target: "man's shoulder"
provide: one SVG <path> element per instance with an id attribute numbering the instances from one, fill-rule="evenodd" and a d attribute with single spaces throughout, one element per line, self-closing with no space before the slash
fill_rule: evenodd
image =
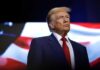
<path id="1" fill-rule="evenodd" d="M 47 43 L 48 41 L 49 36 L 43 36 L 45 37 L 41 37 L 33 38 L 31 42 L 31 46 L 36 45 L 34 46 L 38 45 L 42 45 Z"/>
<path id="2" fill-rule="evenodd" d="M 43 41 L 48 40 L 50 36 L 45 36 L 41 37 L 33 38 L 32 41 Z"/>
<path id="3" fill-rule="evenodd" d="M 78 42 L 71 40 L 70 41 L 72 45 L 80 46 L 84 48 L 86 47 Z"/>

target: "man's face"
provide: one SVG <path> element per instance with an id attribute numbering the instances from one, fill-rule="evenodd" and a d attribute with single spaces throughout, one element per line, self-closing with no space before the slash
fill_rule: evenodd
<path id="1" fill-rule="evenodd" d="M 59 11 L 61 12 L 58 12 L 52 15 L 51 18 L 52 22 L 51 22 L 53 30 L 57 32 L 68 32 L 70 29 L 70 17 L 68 13 L 64 11 Z"/>

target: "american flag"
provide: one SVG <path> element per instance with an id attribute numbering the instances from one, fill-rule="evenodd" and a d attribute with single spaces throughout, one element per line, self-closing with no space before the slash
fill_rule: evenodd
<path id="1" fill-rule="evenodd" d="M 17 37 L 15 41 L 10 44 L 6 49 L 0 56 L 0 70 L 26 70 L 27 64 L 27 58 L 31 42 L 31 40 L 37 37 L 40 37 L 49 35 L 52 33 L 49 30 L 48 26 L 46 22 L 29 22 L 25 23 L 24 27 L 19 37 Z M 88 56 L 91 68 L 92 67 L 94 67 L 98 65 L 100 66 L 100 43 L 99 45 L 100 41 L 100 24 L 98 23 L 73 23 L 72 21 L 71 25 L 71 29 L 69 33 L 68 32 L 68 37 L 73 40 L 77 42 L 78 42 L 83 45 L 87 48 Z M 0 46 L 2 46 L 1 44 Z"/>

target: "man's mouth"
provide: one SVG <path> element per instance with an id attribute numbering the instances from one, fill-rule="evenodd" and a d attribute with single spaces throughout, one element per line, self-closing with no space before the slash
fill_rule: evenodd
<path id="1" fill-rule="evenodd" d="M 64 25 L 64 27 L 69 27 L 69 25 Z"/>

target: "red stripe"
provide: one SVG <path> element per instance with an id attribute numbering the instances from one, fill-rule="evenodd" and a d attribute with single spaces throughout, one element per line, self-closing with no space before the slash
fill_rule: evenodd
<path id="1" fill-rule="evenodd" d="M 100 29 L 100 23 L 94 23 L 90 22 L 92 23 L 86 22 L 88 23 L 84 22 L 72 22 L 70 23 L 74 24 L 86 27 L 91 28 Z"/>
<path id="2" fill-rule="evenodd" d="M 14 43 L 20 47 L 25 49 L 29 49 L 30 44 L 29 43 L 31 42 L 32 38 L 27 37 L 23 37 L 21 36 L 17 38 Z"/>
<path id="3" fill-rule="evenodd" d="M 5 61 L 5 63 L 3 64 L 0 64 L 0 70 L 26 70 L 26 64 L 24 64 L 18 61 L 8 58 L 2 58 L 2 63 Z M 1 59 L 1 58 L 0 57 L 0 59 Z"/>
<path id="4" fill-rule="evenodd" d="M 98 58 L 89 64 L 91 65 L 89 66 L 93 67 L 99 64 L 100 64 L 100 58 Z"/>

